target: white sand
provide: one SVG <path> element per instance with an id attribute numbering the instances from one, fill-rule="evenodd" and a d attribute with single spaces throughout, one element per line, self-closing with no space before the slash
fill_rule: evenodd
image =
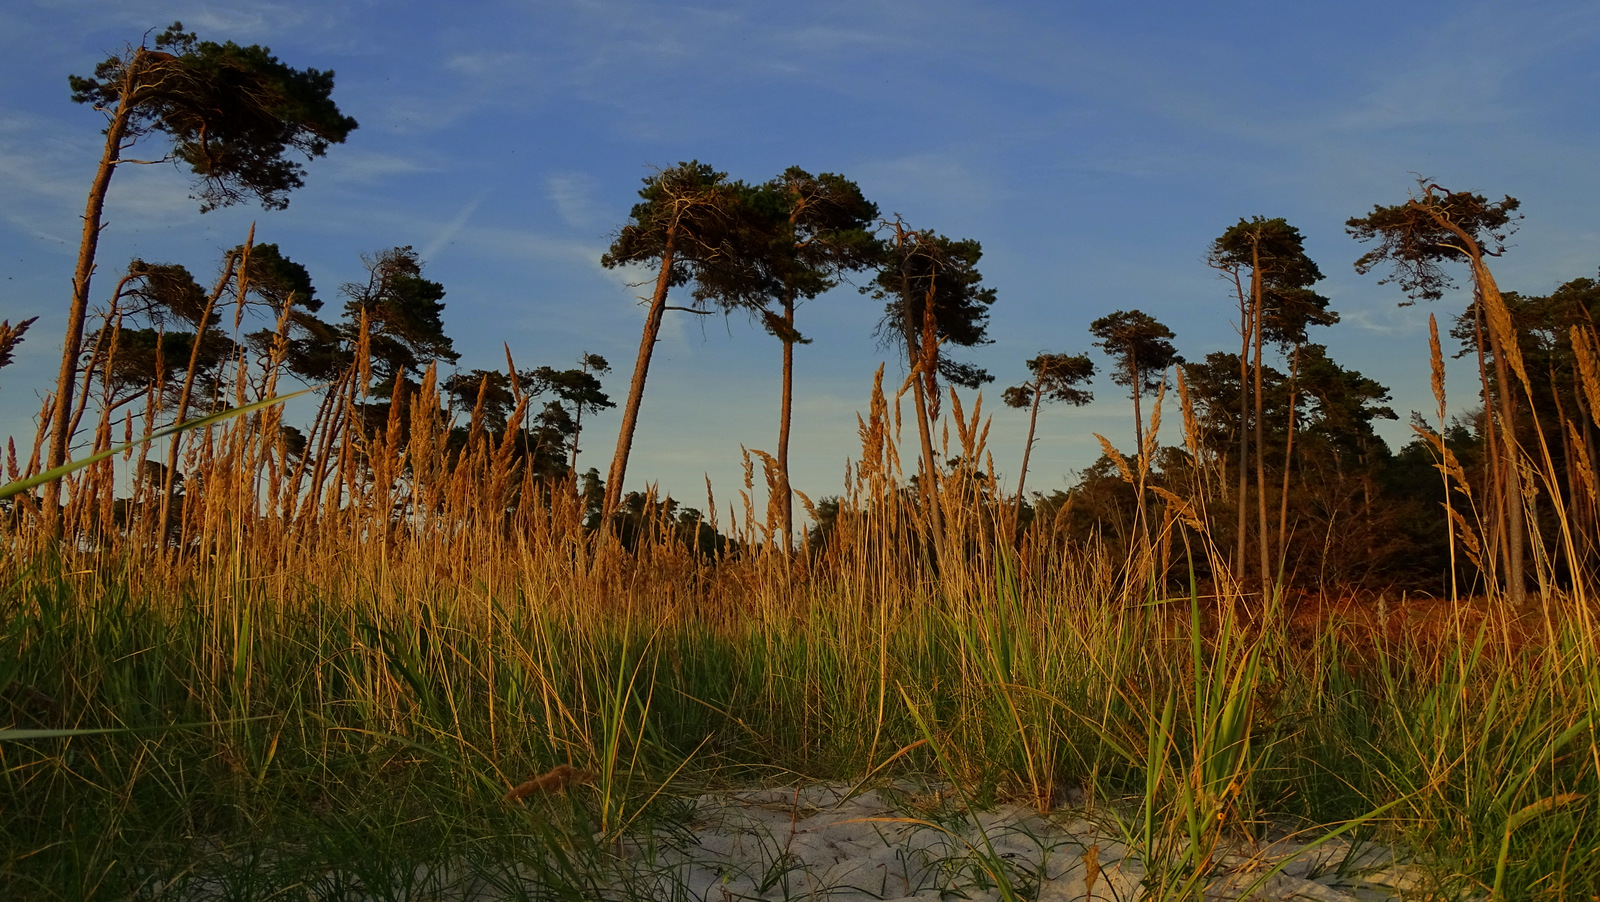
<path id="1" fill-rule="evenodd" d="M 696 799 L 697 815 L 686 833 L 637 839 L 622 846 L 625 875 L 616 888 L 636 898 L 709 900 L 823 900 L 857 902 L 872 900 L 998 900 L 997 870 L 1022 899 L 1130 901 L 1147 897 L 1141 864 L 1107 824 L 1070 811 L 1041 815 L 1030 808 L 1004 806 L 992 811 L 969 813 L 948 801 L 904 791 L 868 791 L 852 797 L 841 787 L 812 786 L 704 795 Z M 1395 862 L 1390 849 L 1368 845 L 1356 848 L 1339 837 L 1307 853 L 1303 844 L 1313 837 L 1300 837 L 1301 846 L 1283 840 L 1261 849 L 1244 848 L 1222 858 L 1206 888 L 1206 899 L 1312 900 L 1350 902 L 1412 898 L 1427 885 L 1423 870 Z M 1291 859 L 1278 873 L 1261 882 L 1263 875 L 1285 859 Z M 1093 860 L 1098 866 L 1091 893 L 1086 881 Z"/>

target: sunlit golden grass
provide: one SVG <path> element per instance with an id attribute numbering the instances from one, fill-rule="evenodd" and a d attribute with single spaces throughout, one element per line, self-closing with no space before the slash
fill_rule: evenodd
<path id="1" fill-rule="evenodd" d="M 1088 803 L 1123 825 L 1156 897 L 1190 894 L 1223 844 L 1318 824 L 1393 843 L 1433 869 L 1441 898 L 1469 888 L 1507 898 L 1583 898 L 1600 892 L 1600 747 L 1593 715 L 1600 691 L 1592 573 L 1543 585 L 1536 609 L 1511 610 L 1496 592 L 1481 601 L 1339 605 L 1246 590 L 1210 538 L 1203 499 L 1152 493 L 1143 538 L 1120 558 L 1042 521 L 1019 532 L 1015 506 L 992 474 L 981 404 L 952 397 L 945 454 L 966 462 L 940 479 L 938 532 L 901 466 L 898 400 L 874 385 L 836 520 L 820 544 L 786 549 L 758 500 L 767 458 L 752 456 L 736 522 L 717 524 L 734 543 L 708 552 L 685 542 L 664 510 L 648 507 L 627 529 L 593 528 L 575 485 L 542 483 L 516 468 L 511 448 L 471 422 L 464 447 L 453 449 L 432 376 L 379 426 L 360 427 L 358 373 L 331 388 L 301 457 L 289 453 L 276 411 L 260 411 L 193 432 L 180 458 L 189 483 L 162 538 L 157 486 L 101 463 L 70 476 L 58 542 L 32 498 L 18 495 L 0 562 L 0 750 L 4 784 L 0 881 L 29 898 L 154 897 L 153 881 L 237 879 L 252 899 L 343 862 L 363 861 L 373 881 L 406 881 L 420 864 L 520 862 L 580 898 L 599 885 L 603 845 L 576 843 L 551 822 L 603 840 L 671 813 L 672 786 L 916 774 L 958 785 L 977 802 L 1022 798 L 1042 808 Z M 1150 448 L 1121 463 L 1130 484 L 1148 475 Z M 1213 575 L 1204 591 L 1185 576 L 1188 562 L 1207 562 Z"/>

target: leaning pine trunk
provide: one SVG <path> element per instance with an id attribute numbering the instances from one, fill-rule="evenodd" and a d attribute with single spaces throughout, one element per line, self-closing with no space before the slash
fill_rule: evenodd
<path id="1" fill-rule="evenodd" d="M 676 227 L 671 225 L 667 230 L 658 279 L 647 317 L 624 411 L 615 453 L 610 466 L 604 496 L 603 519 L 608 520 L 620 504 L 627 465 L 648 369 L 664 316 L 674 260 L 674 242 Z"/>
<path id="2" fill-rule="evenodd" d="M 1041 395 L 1037 382 L 1043 380 L 1035 379 L 1033 402 L 1030 409 L 1030 424 L 1020 468 L 1017 490 L 1017 500 L 1014 517 L 1013 532 L 1017 531 L 1024 501 L 1024 485 L 1032 446 L 1034 442 L 1037 413 L 1040 405 Z"/>
<path id="3" fill-rule="evenodd" d="M 80 353 L 105 199 L 113 172 L 118 164 L 132 106 L 132 95 L 146 51 L 139 49 L 123 72 L 122 99 L 108 124 L 102 157 L 87 199 L 79 253 L 73 281 L 73 291 L 58 378 L 50 444 L 45 469 L 52 469 L 65 463 L 70 440 L 75 377 Z M 60 479 L 44 485 L 44 511 L 48 531 L 54 533 L 59 527 Z"/>
<path id="4" fill-rule="evenodd" d="M 788 459 L 792 411 L 794 341 L 790 340 L 794 333 L 794 298 L 791 294 L 784 299 L 784 318 L 787 334 L 783 341 L 782 380 L 782 389 L 779 438 L 776 456 L 778 475 L 779 506 L 784 538 L 783 548 L 786 554 L 792 544 L 793 528 L 792 491 L 790 485 Z"/>

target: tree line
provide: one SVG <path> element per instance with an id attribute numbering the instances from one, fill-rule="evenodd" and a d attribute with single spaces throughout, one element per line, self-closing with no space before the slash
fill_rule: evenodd
<path id="1" fill-rule="evenodd" d="M 1005 390 L 1004 402 L 1030 416 L 1015 488 L 990 493 L 1016 531 L 1048 522 L 1064 536 L 1143 549 L 1128 558 L 1165 572 L 1175 525 L 1193 516 L 1226 553 L 1232 578 L 1272 590 L 1314 579 L 1344 583 L 1400 580 L 1466 572 L 1456 554 L 1519 601 L 1530 580 L 1552 581 L 1595 563 L 1595 354 L 1600 285 L 1576 278 L 1544 298 L 1499 291 L 1489 266 L 1517 224 L 1519 203 L 1424 182 L 1405 200 L 1348 220 L 1348 234 L 1371 247 L 1354 265 L 1396 284 L 1412 299 L 1438 300 L 1454 285 L 1451 265 L 1465 268 L 1473 298 L 1449 331 L 1481 375 L 1477 411 L 1450 421 L 1443 392 L 1443 349 L 1433 328 L 1435 417 L 1415 416 L 1415 441 L 1393 453 L 1375 433 L 1374 420 L 1395 417 L 1386 388 L 1332 360 L 1311 330 L 1339 322 L 1299 230 L 1281 218 L 1243 217 L 1215 238 L 1205 253 L 1237 307 L 1238 350 L 1184 360 L 1171 329 L 1141 310 L 1118 310 L 1094 320 L 1087 330 L 1134 409 L 1134 448 L 1127 454 L 1110 445 L 1070 491 L 1024 492 L 1041 403 L 1089 404 L 1096 365 L 1087 352 L 1042 351 L 1023 363 L 1029 378 Z M 164 157 L 189 170 L 201 212 L 251 199 L 280 210 L 305 174 L 290 152 L 316 159 L 358 126 L 332 102 L 333 72 L 287 67 L 263 47 L 201 41 L 176 23 L 152 41 L 105 59 L 90 77 L 70 77 L 71 97 L 105 116 L 105 145 L 88 197 L 57 383 L 43 410 L 30 472 L 63 464 L 92 406 L 99 448 L 120 410 L 131 435 L 132 411 L 143 406 L 146 430 L 275 392 L 279 372 L 325 389 L 310 432 L 283 426 L 284 449 L 306 472 L 313 497 L 346 432 L 405 431 L 433 367 L 460 361 L 442 321 L 445 292 L 410 246 L 365 256 L 361 277 L 341 286 L 342 318 L 330 321 L 306 270 L 274 244 L 248 241 L 225 253 L 210 289 L 179 264 L 130 261 L 100 311 L 89 310 L 102 212 L 113 175 L 137 143 L 164 136 Z M 748 315 L 781 344 L 781 392 L 773 466 L 772 535 L 795 535 L 789 461 L 796 349 L 810 342 L 799 308 L 848 280 L 883 307 L 876 337 L 903 362 L 921 450 L 912 487 L 939 541 L 941 479 L 980 462 L 938 460 L 933 437 L 947 385 L 978 389 L 994 376 L 950 352 L 984 344 L 996 292 L 982 282 L 982 245 L 884 215 L 850 178 L 792 167 L 766 182 L 747 183 L 695 160 L 650 174 L 601 264 L 648 266 L 654 279 L 608 475 L 590 470 L 580 491 L 599 525 L 662 503 L 622 494 L 653 352 L 667 313 Z M 472 417 L 450 440 L 457 450 L 479 429 L 540 482 L 576 484 L 583 418 L 616 406 L 600 385 L 611 364 L 584 351 L 574 367 L 518 369 L 508 347 L 506 368 L 461 370 L 439 382 L 440 397 Z M 184 482 L 176 438 L 164 459 L 141 467 L 163 535 Z M 1185 428 L 1181 446 L 1158 443 L 1160 406 L 1175 389 Z M 0 367 L 35 320 L 0 323 Z M 57 523 L 61 483 L 48 483 L 37 501 L 47 523 Z M 701 544 L 698 511 L 670 511 Z M 258 315 L 272 326 L 241 334 L 244 317 Z M 823 544 L 831 501 L 809 535 Z"/>

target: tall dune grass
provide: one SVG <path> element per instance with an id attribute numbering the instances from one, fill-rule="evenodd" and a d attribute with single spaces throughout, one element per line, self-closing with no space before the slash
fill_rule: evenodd
<path id="1" fill-rule="evenodd" d="M 608 528 L 589 529 L 575 485 L 536 482 L 472 414 L 465 448 L 453 452 L 432 375 L 370 431 L 361 425 L 358 369 L 330 389 L 300 457 L 290 453 L 275 409 L 199 429 L 180 451 L 189 487 L 164 535 L 156 482 L 135 465 L 129 486 L 106 461 L 73 474 L 59 513 L 19 495 L 0 554 L 0 881 L 13 898 L 328 897 L 344 892 L 391 898 L 469 884 L 534 898 L 626 897 L 630 890 L 605 878 L 610 843 L 625 832 L 683 817 L 674 799 L 683 786 L 922 776 L 956 782 L 973 800 L 1023 799 L 1041 808 L 1087 804 L 1124 828 L 1155 898 L 1192 895 L 1222 852 L 1289 828 L 1349 826 L 1430 866 L 1439 899 L 1472 889 L 1504 899 L 1600 896 L 1600 666 L 1592 574 L 1542 586 L 1538 610 L 1510 610 L 1498 595 L 1460 603 L 1426 630 L 1391 634 L 1332 616 L 1298 628 L 1280 605 L 1233 582 L 1209 538 L 1202 499 L 1151 497 L 1148 537 L 1125 559 L 1063 541 L 1049 522 L 1021 531 L 987 460 L 981 402 L 968 414 L 953 394 L 951 455 L 967 462 L 941 479 L 939 536 L 900 467 L 897 401 L 875 383 L 836 524 L 824 544 L 797 552 L 774 537 L 772 517 L 756 510 L 754 464 L 731 533 L 735 549 L 709 555 L 676 539 L 670 522 L 644 523 L 627 546 Z M 508 789 L 563 763 L 595 777 L 560 794 L 507 803 Z M 1173 591 L 1165 577 L 1182 548 L 1209 559 L 1217 586 Z M 1143 485 L 1149 453 L 1121 462 L 1128 481 Z M 102 422 L 95 448 L 110 447 L 113 430 Z"/>

